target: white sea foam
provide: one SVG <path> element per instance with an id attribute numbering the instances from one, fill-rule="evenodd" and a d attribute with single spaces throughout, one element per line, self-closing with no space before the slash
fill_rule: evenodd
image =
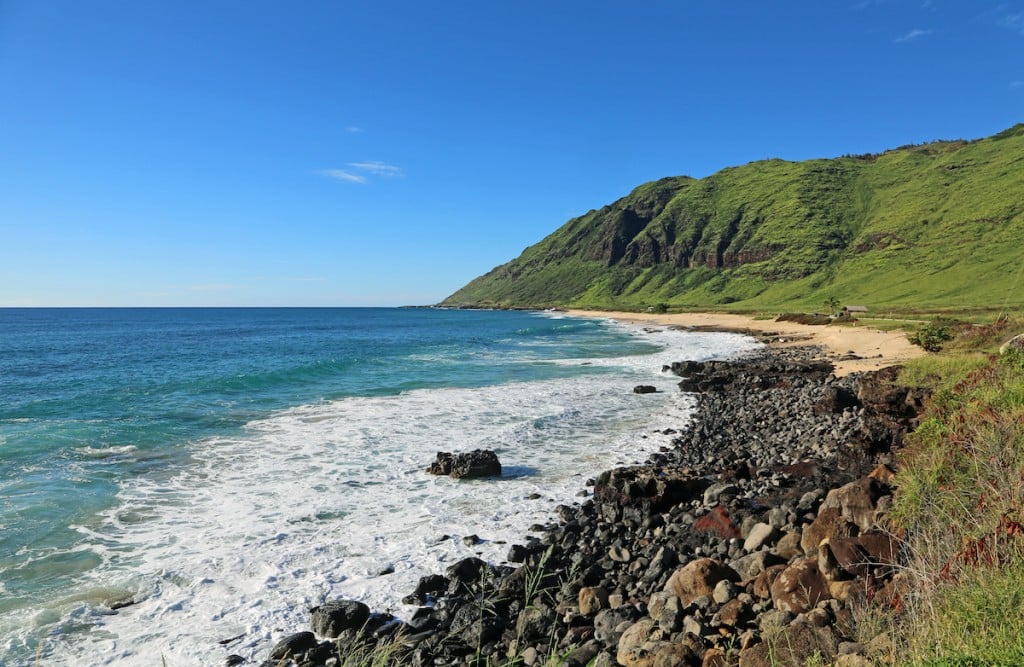
<path id="1" fill-rule="evenodd" d="M 84 638 L 50 645 L 56 664 L 152 665 L 219 664 L 229 652 L 258 661 L 281 635 L 309 626 L 307 608 L 332 597 L 360 598 L 376 609 L 407 616 L 413 609 L 400 603 L 422 577 L 471 554 L 501 563 L 511 544 L 524 538 L 530 525 L 549 521 L 555 504 L 573 502 L 589 476 L 614 465 L 638 462 L 668 438 L 654 432 L 683 424 L 693 403 L 674 386 L 678 378 L 657 372 L 664 362 L 727 355 L 756 346 L 751 339 L 731 335 L 660 331 L 636 334 L 665 348 L 661 353 L 634 357 L 567 361 L 621 368 L 616 372 L 482 388 L 417 390 L 391 397 L 352 398 L 296 408 L 248 425 L 243 435 L 194 443 L 191 465 L 169 480 L 136 479 L 121 491 L 121 505 L 83 533 L 109 563 L 93 572 L 96 590 L 133 590 L 138 603 L 112 614 L 95 604 L 81 604 L 65 615 L 64 629 L 92 626 Z M 500 480 L 459 481 L 426 475 L 423 470 L 438 450 L 461 451 L 480 447 L 497 450 L 506 471 Z M 662 393 L 636 396 L 631 388 L 639 382 L 655 385 Z M 483 543 L 466 547 L 461 538 L 474 533 Z M 243 636 L 224 648 L 217 640 Z"/>

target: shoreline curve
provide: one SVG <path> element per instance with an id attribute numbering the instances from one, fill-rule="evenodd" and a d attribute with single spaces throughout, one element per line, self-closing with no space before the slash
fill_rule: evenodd
<path id="1" fill-rule="evenodd" d="M 897 330 L 885 331 L 866 326 L 844 326 L 814 325 L 758 319 L 745 315 L 726 313 L 644 313 L 617 311 L 599 311 L 567 309 L 566 314 L 579 317 L 606 318 L 629 324 L 683 327 L 700 330 L 738 332 L 754 335 L 772 347 L 786 347 L 798 345 L 819 345 L 828 351 L 827 359 L 835 365 L 834 375 L 841 377 L 855 372 L 876 370 L 901 363 L 925 355 L 925 351 L 907 340 L 906 332 Z"/>

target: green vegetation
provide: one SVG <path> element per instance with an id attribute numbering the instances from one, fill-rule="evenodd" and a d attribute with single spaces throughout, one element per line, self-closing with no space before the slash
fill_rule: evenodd
<path id="1" fill-rule="evenodd" d="M 1024 665 L 1024 514 L 1024 353 L 1016 349 L 997 355 L 999 344 L 1024 329 L 1024 322 L 1000 318 L 988 325 L 947 324 L 951 339 L 942 353 L 913 361 L 903 370 L 899 382 L 933 389 L 933 399 L 917 430 L 907 437 L 907 447 L 901 452 L 895 501 L 890 515 L 895 533 L 902 537 L 909 559 L 894 604 L 903 612 L 891 630 L 897 665 Z"/>
<path id="2" fill-rule="evenodd" d="M 908 336 L 908 340 L 912 343 L 921 347 L 927 351 L 932 352 L 936 352 L 940 351 L 945 343 L 953 339 L 953 335 L 950 323 L 940 319 L 936 319 L 922 327 Z"/>
<path id="3" fill-rule="evenodd" d="M 841 295 L 844 304 L 863 304 L 873 309 L 932 310 L 984 307 L 1003 309 L 1024 306 L 1024 271 L 1019 242 L 1024 233 L 1024 130 L 1024 123 L 997 135 L 976 141 L 945 141 L 890 150 L 880 154 L 794 162 L 766 160 L 724 170 L 702 179 L 672 177 L 645 184 L 620 200 L 572 220 L 514 260 L 474 280 L 444 301 L 448 306 L 501 307 L 575 306 L 584 308 L 641 310 L 660 303 L 671 309 L 726 309 L 740 311 L 816 310 Z"/>

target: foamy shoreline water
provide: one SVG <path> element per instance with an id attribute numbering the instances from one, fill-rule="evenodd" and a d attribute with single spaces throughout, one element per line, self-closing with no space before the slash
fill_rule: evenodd
<path id="1" fill-rule="evenodd" d="M 587 478 L 607 468 L 638 461 L 670 438 L 653 433 L 685 423 L 691 400 L 676 391 L 674 378 L 658 373 L 663 362 L 728 355 L 757 345 L 743 336 L 665 331 L 640 334 L 663 351 L 621 358 L 562 359 L 552 363 L 602 365 L 609 373 L 524 381 L 472 389 L 418 389 L 393 396 L 348 398 L 288 409 L 249 423 L 240 435 L 207 439 L 191 445 L 191 463 L 169 480 L 141 478 L 123 486 L 117 506 L 80 531 L 115 566 L 95 571 L 95 590 L 130 590 L 138 603 L 112 614 L 93 604 L 72 609 L 68 628 L 91 626 L 73 642 L 54 642 L 52 664 L 148 664 L 162 656 L 168 665 L 215 664 L 231 651 L 255 660 L 282 634 L 308 624 L 307 608 L 330 598 L 351 597 L 400 616 L 413 610 L 399 602 L 422 577 L 470 554 L 501 563 L 512 543 L 523 540 L 531 524 L 548 522 L 556 505 L 575 501 Z M 462 481 L 429 477 L 421 471 L 438 450 L 464 450 L 481 445 L 497 450 L 507 471 L 501 480 Z M 633 384 L 655 384 L 663 393 L 640 396 L 631 393 Z M 477 533 L 485 541 L 470 548 L 460 538 Z M 241 635 L 225 648 L 216 642 Z M 131 456 L 130 450 L 116 450 L 111 456 Z"/>

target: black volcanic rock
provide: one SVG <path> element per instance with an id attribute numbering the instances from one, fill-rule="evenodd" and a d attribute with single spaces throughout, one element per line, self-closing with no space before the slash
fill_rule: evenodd
<path id="1" fill-rule="evenodd" d="M 496 454 L 492 450 L 477 449 L 470 452 L 460 453 L 438 452 L 436 456 L 436 461 L 427 468 L 428 473 L 438 475 L 448 475 L 456 479 L 480 477 L 501 476 L 501 464 Z"/>
<path id="2" fill-rule="evenodd" d="M 311 623 L 313 631 L 321 637 L 336 638 L 345 630 L 362 628 L 370 616 L 370 609 L 363 603 L 351 600 L 332 600 L 311 609 L 312 617 Z"/>

